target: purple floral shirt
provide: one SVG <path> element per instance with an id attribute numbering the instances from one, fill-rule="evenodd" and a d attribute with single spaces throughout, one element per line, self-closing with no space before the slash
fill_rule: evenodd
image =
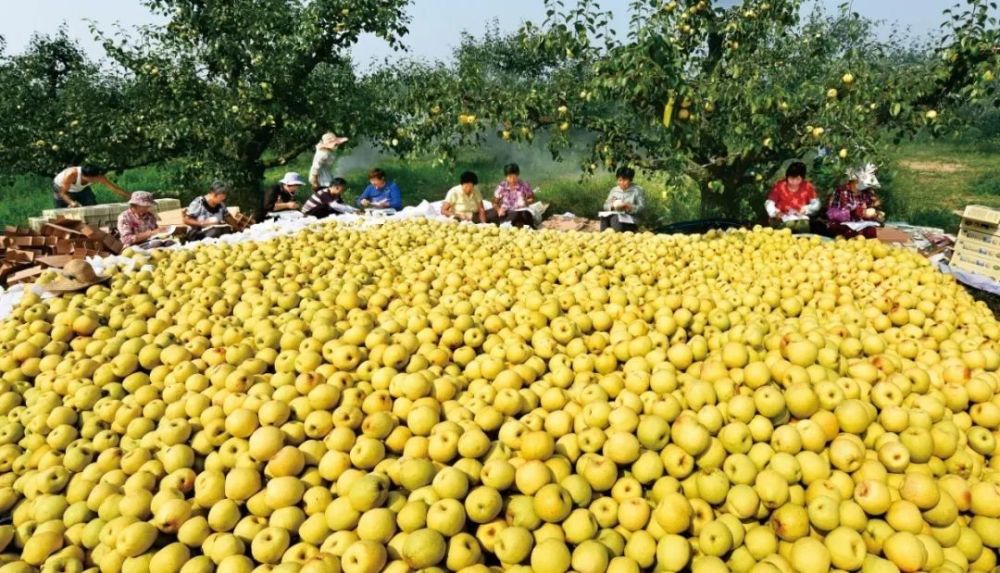
<path id="1" fill-rule="evenodd" d="M 529 200 L 534 200 L 534 194 L 530 186 L 521 179 L 516 185 L 510 186 L 505 180 L 497 186 L 494 196 L 494 208 L 501 208 L 507 211 L 527 206 Z"/>
<path id="2" fill-rule="evenodd" d="M 136 235 L 143 232 L 152 230 L 158 228 L 158 223 L 155 215 L 151 212 L 139 214 L 130 208 L 120 214 L 117 221 L 117 227 L 120 237 L 121 242 L 126 246 L 130 246 L 140 242 L 136 240 Z"/>

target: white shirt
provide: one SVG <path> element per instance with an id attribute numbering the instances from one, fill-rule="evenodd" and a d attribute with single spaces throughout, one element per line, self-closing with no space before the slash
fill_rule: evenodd
<path id="1" fill-rule="evenodd" d="M 310 171 L 309 178 L 310 183 L 317 182 L 319 188 L 329 187 L 332 183 L 333 177 L 334 154 L 332 150 L 321 148 L 316 150 Z"/>
<path id="2" fill-rule="evenodd" d="M 82 182 L 82 167 L 69 167 L 56 175 L 53 181 L 57 188 L 62 189 L 67 179 L 71 177 L 72 170 L 76 170 L 75 182 L 70 184 L 69 193 L 77 193 L 87 188 L 89 185 Z"/>

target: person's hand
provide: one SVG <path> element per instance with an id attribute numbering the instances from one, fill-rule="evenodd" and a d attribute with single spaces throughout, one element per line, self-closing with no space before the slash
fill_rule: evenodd
<path id="1" fill-rule="evenodd" d="M 370 201 L 366 199 L 362 199 L 359 204 L 363 207 L 368 207 L 371 203 Z"/>
<path id="2" fill-rule="evenodd" d="M 295 201 L 292 201 L 287 204 L 287 208 L 292 210 L 299 209 L 300 207 L 299 203 Z"/>
<path id="3" fill-rule="evenodd" d="M 633 206 L 631 204 L 627 203 L 623 203 L 622 207 L 622 211 L 626 212 L 630 212 L 633 210 Z"/>
<path id="4" fill-rule="evenodd" d="M 506 213 L 506 209 L 505 209 L 501 207 L 499 208 L 497 208 L 497 213 L 499 217 L 503 217 Z"/>
<path id="5" fill-rule="evenodd" d="M 79 202 L 72 200 L 68 200 L 67 204 L 69 208 L 78 208 L 82 206 Z"/>

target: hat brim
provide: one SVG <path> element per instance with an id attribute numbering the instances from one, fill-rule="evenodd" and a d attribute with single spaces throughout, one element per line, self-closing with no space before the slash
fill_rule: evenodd
<path id="1" fill-rule="evenodd" d="M 131 202 L 127 203 L 131 206 L 137 206 L 151 208 L 157 207 L 155 202 Z"/>
<path id="2" fill-rule="evenodd" d="M 307 184 L 303 181 L 299 180 L 295 180 L 291 181 L 282 181 L 278 182 L 283 185 L 290 186 L 300 186 L 300 187 L 305 185 Z"/>
<path id="3" fill-rule="evenodd" d="M 104 283 L 110 280 L 111 276 L 100 277 L 96 280 L 92 282 L 79 281 L 65 278 L 58 278 L 44 287 L 48 292 L 59 293 L 73 292 L 85 289 L 91 286 Z"/>
<path id="4" fill-rule="evenodd" d="M 337 146 L 341 145 L 349 140 L 349 138 L 343 137 L 338 137 L 330 141 L 322 141 L 316 146 L 324 149 L 331 149 Z"/>

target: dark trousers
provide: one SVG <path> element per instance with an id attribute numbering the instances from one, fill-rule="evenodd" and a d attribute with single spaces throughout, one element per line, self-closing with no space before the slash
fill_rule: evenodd
<path id="1" fill-rule="evenodd" d="M 78 192 L 68 194 L 70 198 L 78 203 L 82 206 L 91 206 L 97 204 L 96 196 L 90 187 L 87 187 Z M 69 206 L 62 198 L 54 187 L 53 192 L 53 200 L 56 208 L 68 208 Z"/>
<path id="2" fill-rule="evenodd" d="M 852 229 L 841 223 L 823 220 L 818 220 L 810 227 L 813 233 L 832 238 L 839 236 L 849 239 L 860 235 L 869 239 L 873 239 L 877 237 L 877 227 L 870 227 L 863 229 L 859 232 Z"/>
<path id="3" fill-rule="evenodd" d="M 534 227 L 534 217 L 530 212 L 524 211 L 509 211 L 505 213 L 503 217 L 499 217 L 496 210 L 492 208 L 486 211 L 487 215 L 487 222 L 496 224 L 509 223 L 515 227 Z"/>
<path id="4" fill-rule="evenodd" d="M 634 223 L 623 223 L 617 214 L 612 214 L 600 218 L 600 231 L 610 228 L 617 232 L 635 232 L 638 230 L 638 226 Z"/>
<path id="5" fill-rule="evenodd" d="M 210 238 L 216 238 L 233 232 L 232 227 L 228 226 L 224 226 L 205 228 L 197 228 L 193 227 L 187 232 L 187 241 L 195 241 Z"/>

